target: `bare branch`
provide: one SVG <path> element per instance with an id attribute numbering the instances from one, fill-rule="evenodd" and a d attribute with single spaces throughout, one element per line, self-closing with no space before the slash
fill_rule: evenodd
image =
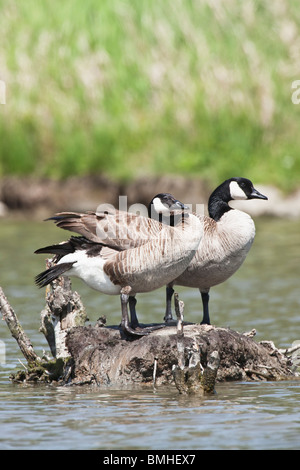
<path id="1" fill-rule="evenodd" d="M 1 287 L 0 288 L 0 310 L 5 320 L 12 335 L 16 340 L 26 360 L 30 363 L 40 361 L 40 359 L 35 352 L 31 342 L 26 334 L 23 329 L 14 311 L 8 301 Z"/>

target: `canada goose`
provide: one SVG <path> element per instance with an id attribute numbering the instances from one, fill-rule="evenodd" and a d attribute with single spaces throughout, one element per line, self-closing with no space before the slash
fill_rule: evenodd
<path id="1" fill-rule="evenodd" d="M 139 223 L 141 227 L 147 226 L 148 231 L 142 245 L 131 248 L 118 247 L 119 238 L 113 239 L 111 244 L 97 241 L 95 236 L 71 237 L 68 242 L 39 249 L 34 253 L 50 253 L 55 254 L 57 264 L 36 276 L 36 284 L 42 288 L 61 275 L 78 277 L 91 287 L 103 293 L 110 295 L 120 294 L 121 298 L 122 320 L 122 329 L 129 334 L 138 335 L 148 334 L 151 329 L 147 328 L 136 330 L 138 324 L 135 312 L 135 294 L 145 292 L 149 292 L 169 283 L 181 273 L 188 266 L 198 247 L 203 233 L 202 222 L 192 214 L 185 214 L 181 223 L 174 227 L 140 216 L 135 216 L 135 221 Z M 101 221 L 106 222 L 108 214 L 98 214 L 93 226 L 96 231 L 95 225 Z M 129 326 L 127 306 L 128 302 L 132 317 L 133 325 Z M 180 202 L 174 199 L 175 210 L 184 207 Z M 123 212 L 124 220 L 132 221 L 130 213 Z"/>
<path id="2" fill-rule="evenodd" d="M 255 237 L 255 226 L 251 217 L 246 213 L 229 206 L 228 202 L 232 200 L 269 199 L 254 188 L 252 182 L 248 179 L 239 177 L 229 179 L 225 181 L 213 191 L 208 202 L 208 210 L 209 216 L 198 215 L 204 226 L 204 233 L 195 256 L 185 271 L 177 278 L 167 286 L 166 292 L 167 306 L 166 304 L 165 322 L 172 321 L 171 302 L 174 291 L 172 286 L 177 285 L 198 288 L 201 294 L 203 307 L 203 318 L 201 324 L 210 324 L 209 309 L 209 294 L 210 288 L 225 281 L 235 273 L 243 263 Z"/>

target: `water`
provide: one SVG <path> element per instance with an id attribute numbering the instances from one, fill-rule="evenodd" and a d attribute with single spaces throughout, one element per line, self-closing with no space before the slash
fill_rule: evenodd
<path id="1" fill-rule="evenodd" d="M 300 449 L 300 381 L 235 383 L 217 384 L 217 395 L 210 397 L 181 397 L 174 387 L 128 389 L 79 387 L 57 387 L 50 385 L 16 385 L 9 382 L 9 374 L 24 367 L 19 361 L 25 362 L 4 321 L 0 321 L 0 339 L 5 347 L 5 363 L 0 365 L 0 449 L 99 449 L 106 450 L 121 449 L 172 450 L 197 449 Z M 258 341 L 265 339 L 273 341 L 278 348 L 288 347 L 300 337 L 300 307 L 299 290 L 300 268 L 299 222 L 268 219 L 256 221 L 257 233 L 255 242 L 244 265 L 230 280 L 211 290 L 211 320 L 217 326 L 228 326 L 240 332 L 256 328 Z M 43 336 L 39 331 L 39 313 L 44 306 L 44 291 L 35 288 L 33 277 L 44 268 L 43 256 L 32 255 L 36 248 L 62 240 L 67 235 L 49 223 L 12 222 L 1 220 L 0 245 L 0 258 L 1 262 L 0 283 L 39 355 L 48 348 Z M 76 280 L 72 285 L 80 292 L 92 323 L 102 314 L 107 315 L 108 322 L 114 324 L 120 321 L 119 297 L 107 297 L 92 291 Z M 138 297 L 138 313 L 141 322 L 161 321 L 164 308 L 164 289 Z M 200 294 L 193 289 L 177 288 L 185 304 L 185 315 L 187 320 L 200 321 Z"/>

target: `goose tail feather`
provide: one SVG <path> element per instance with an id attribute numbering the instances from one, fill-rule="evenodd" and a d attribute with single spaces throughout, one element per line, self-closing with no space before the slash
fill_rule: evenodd
<path id="1" fill-rule="evenodd" d="M 42 272 L 35 277 L 35 282 L 37 286 L 41 288 L 45 287 L 67 271 L 73 266 L 74 262 L 69 262 L 67 263 L 61 263 L 57 265 L 53 266 Z"/>

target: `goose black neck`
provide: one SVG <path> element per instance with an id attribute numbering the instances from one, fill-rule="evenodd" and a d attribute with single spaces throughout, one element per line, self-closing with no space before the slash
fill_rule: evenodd
<path id="1" fill-rule="evenodd" d="M 228 203 L 231 199 L 231 198 L 227 182 L 225 182 L 214 190 L 209 199 L 208 204 L 208 208 L 209 216 L 216 221 L 219 221 L 224 214 L 232 209 Z"/>

